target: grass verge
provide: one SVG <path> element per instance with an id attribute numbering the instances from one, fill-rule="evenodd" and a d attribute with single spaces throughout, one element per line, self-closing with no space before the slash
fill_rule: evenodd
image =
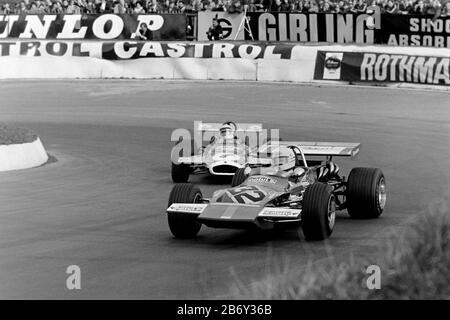
<path id="1" fill-rule="evenodd" d="M 3 124 L 0 124 L 0 145 L 7 145 L 14 144 L 29 143 L 35 141 L 38 137 L 36 133 L 29 129 Z"/>
<path id="2" fill-rule="evenodd" d="M 333 261 L 319 267 L 309 263 L 305 270 L 296 271 L 285 268 L 269 275 L 265 278 L 251 284 L 245 284 L 236 277 L 231 289 L 231 297 L 237 299 L 450 299 L 450 211 L 447 199 L 431 204 L 429 209 L 426 213 L 418 215 L 405 229 L 400 236 L 393 235 L 382 249 L 385 254 L 376 264 L 380 267 L 381 275 L 381 289 L 369 290 L 366 283 L 369 276 L 366 272 L 366 268 L 374 263 L 368 260 L 355 261 L 351 256 L 346 262 Z"/>

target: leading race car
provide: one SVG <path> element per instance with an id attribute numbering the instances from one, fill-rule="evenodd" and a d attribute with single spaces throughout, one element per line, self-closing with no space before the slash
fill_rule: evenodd
<path id="1" fill-rule="evenodd" d="M 267 230 L 278 228 L 285 229 L 294 228 L 302 231 L 307 240 L 321 240 L 329 237 L 334 229 L 336 211 L 347 209 L 351 218 L 366 219 L 379 217 L 385 208 L 386 200 L 386 191 L 385 178 L 380 168 L 353 168 L 347 179 L 339 174 L 339 167 L 331 161 L 333 156 L 352 157 L 358 153 L 360 144 L 355 143 L 338 143 L 280 142 L 275 148 L 270 144 L 264 145 L 272 163 L 262 161 L 257 165 L 238 169 L 233 177 L 232 187 L 215 191 L 211 199 L 204 198 L 199 188 L 189 183 L 176 184 L 170 193 L 167 212 L 169 228 L 176 238 L 187 238 L 196 236 L 203 224 L 210 227 L 239 229 L 252 228 Z M 326 161 L 306 160 L 307 156 L 326 156 Z"/>
<path id="2" fill-rule="evenodd" d="M 222 124 L 218 123 L 205 123 L 199 122 L 197 130 L 202 135 L 201 140 L 206 136 L 209 140 L 206 146 L 199 146 L 192 140 L 183 146 L 183 140 L 179 140 L 172 152 L 172 167 L 171 174 L 173 182 L 187 182 L 191 174 L 197 174 L 208 173 L 215 176 L 233 176 L 237 169 L 242 168 L 247 164 L 248 159 L 257 147 L 257 143 L 249 143 L 248 137 L 252 135 L 257 139 L 257 134 L 263 131 L 262 124 L 248 124 L 242 123 L 236 124 L 230 121 Z M 239 138 L 240 134 L 245 135 L 244 139 Z"/>

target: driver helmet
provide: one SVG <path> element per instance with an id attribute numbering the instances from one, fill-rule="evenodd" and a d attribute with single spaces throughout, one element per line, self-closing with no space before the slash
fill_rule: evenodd
<path id="1" fill-rule="evenodd" d="M 222 137 L 226 139 L 229 139 L 234 137 L 234 131 L 233 127 L 229 124 L 223 124 L 219 130 L 221 138 Z"/>
<path id="2" fill-rule="evenodd" d="M 286 171 L 290 170 L 294 168 L 296 164 L 296 155 L 294 151 L 292 149 L 285 146 L 280 146 L 280 147 L 273 151 L 272 154 L 272 166 L 278 170 L 285 171 Z"/>

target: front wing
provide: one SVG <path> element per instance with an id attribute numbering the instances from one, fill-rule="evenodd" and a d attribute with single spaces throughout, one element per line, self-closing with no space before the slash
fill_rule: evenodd
<path id="1" fill-rule="evenodd" d="M 255 227 L 262 229 L 269 229 L 273 228 L 275 224 L 285 222 L 293 222 L 297 223 L 301 221 L 301 209 L 297 209 L 277 207 L 262 207 L 257 205 L 243 204 L 217 203 L 201 204 L 173 203 L 167 210 L 167 212 L 180 212 L 197 216 L 198 221 L 210 227 L 240 229 L 245 229 Z"/>

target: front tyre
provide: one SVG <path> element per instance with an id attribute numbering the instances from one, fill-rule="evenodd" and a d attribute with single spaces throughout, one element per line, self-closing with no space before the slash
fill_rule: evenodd
<path id="1" fill-rule="evenodd" d="M 245 172 L 245 168 L 241 168 L 237 169 L 233 176 L 231 184 L 231 187 L 235 187 L 240 185 L 241 184 L 247 179 L 247 175 Z"/>
<path id="2" fill-rule="evenodd" d="M 348 178 L 346 194 L 347 210 L 351 218 L 356 219 L 369 219 L 378 218 L 382 213 L 386 204 L 386 185 L 384 175 L 380 168 L 363 168 L 362 167 L 352 169 Z"/>
<path id="3" fill-rule="evenodd" d="M 169 227 L 173 235 L 177 238 L 191 238 L 196 236 L 200 230 L 202 224 L 197 221 L 197 216 L 181 212 L 168 212 L 168 221 Z M 200 203 L 202 199 L 202 194 L 199 188 L 189 183 L 179 183 L 174 186 L 169 196 L 168 207 L 169 207 L 174 203 Z"/>
<path id="4" fill-rule="evenodd" d="M 332 187 L 323 183 L 314 183 L 306 189 L 303 196 L 302 219 L 302 231 L 307 241 L 324 240 L 330 236 L 334 228 L 335 223 L 336 209 L 335 198 Z"/>

